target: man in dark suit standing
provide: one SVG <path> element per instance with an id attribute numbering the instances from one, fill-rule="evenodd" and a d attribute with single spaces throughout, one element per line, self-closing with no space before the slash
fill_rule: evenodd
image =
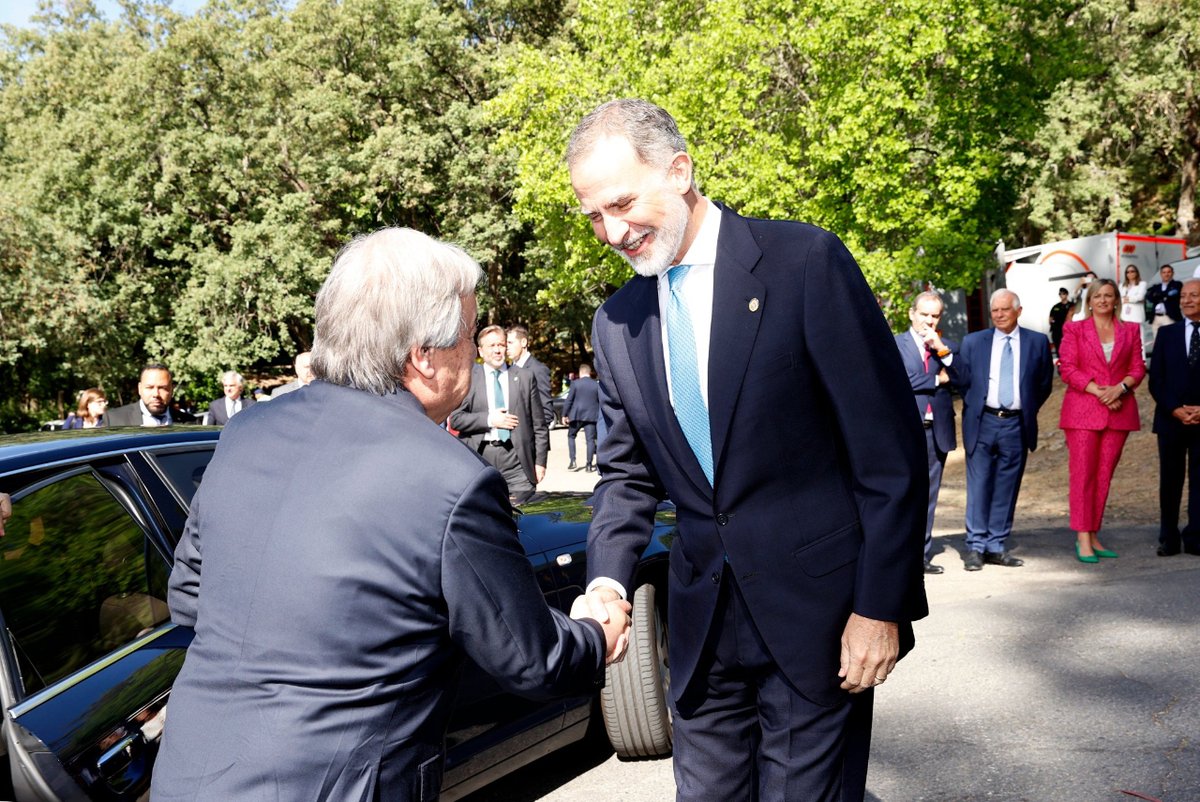
<path id="1" fill-rule="evenodd" d="M 1015 508 L 1028 453 L 1037 447 L 1037 414 L 1052 389 L 1053 367 L 1047 336 L 1017 325 L 1022 310 L 1017 294 L 1002 288 L 991 295 L 991 316 L 994 328 L 967 334 L 959 352 L 961 363 L 955 372 L 964 394 L 962 430 L 967 459 L 967 493 L 965 570 L 980 571 L 984 563 L 1017 568 L 1024 562 L 1011 554 L 1006 545 L 1011 533 Z"/>
<path id="2" fill-rule="evenodd" d="M 255 403 L 255 398 L 244 396 L 244 379 L 241 374 L 235 371 L 227 371 L 222 374 L 223 396 L 210 402 L 209 409 L 205 416 L 204 422 L 209 425 L 225 426 L 232 417 Z"/>
<path id="3" fill-rule="evenodd" d="M 1182 283 L 1179 298 L 1184 321 L 1160 328 L 1157 335 L 1150 367 L 1149 387 L 1156 404 L 1153 430 L 1157 436 L 1160 462 L 1160 533 L 1157 554 L 1164 557 L 1178 554 L 1182 548 L 1187 554 L 1200 555 L 1200 429 L 1200 279 L 1191 279 Z M 1179 525 L 1180 506 L 1185 476 L 1188 482 L 1188 523 L 1181 532 Z"/>
<path id="4" fill-rule="evenodd" d="M 157 802 L 181 800 L 431 800 L 439 795 L 447 718 L 462 664 L 468 656 L 507 690 L 535 696 L 590 693 L 602 679 L 605 655 L 617 649 L 628 607 L 608 608 L 606 628 L 548 608 L 517 535 L 501 477 L 439 426 L 468 391 L 479 267 L 463 251 L 407 229 L 386 229 L 355 240 L 340 252 L 316 301 L 313 367 L 317 379 L 301 391 L 247 410 L 230 421 L 193 502 L 168 588 L 172 620 L 196 631 L 171 696 L 171 711 L 154 773 L 151 798 Z"/>
<path id="5" fill-rule="evenodd" d="M 127 426 L 155 427 L 195 422 L 194 416 L 171 408 L 174 390 L 173 376 L 166 366 L 158 363 L 149 363 L 140 371 L 138 387 L 139 401 L 109 410 L 105 413 L 106 427 Z"/>
<path id="6" fill-rule="evenodd" d="M 473 368 L 470 389 L 462 403 L 450 417 L 449 424 L 466 443 L 501 473 L 508 485 L 510 498 L 516 503 L 527 501 L 545 476 L 549 435 L 534 376 L 531 371 L 506 365 L 506 340 L 504 327 L 493 325 L 483 329 L 477 337 L 478 352 L 484 363 Z"/>
<path id="7" fill-rule="evenodd" d="M 1155 334 L 1163 327 L 1183 320 L 1180 301 L 1180 295 L 1182 288 L 1182 283 L 1174 278 L 1174 269 L 1169 265 L 1163 265 L 1160 269 L 1160 283 L 1152 284 L 1147 288 L 1146 300 L 1153 308 L 1151 319 L 1152 329 Z"/>
<path id="8" fill-rule="evenodd" d="M 587 364 L 580 364 L 579 375 L 571 384 L 564 405 L 563 422 L 569 425 L 568 434 L 569 470 L 576 470 L 576 436 L 581 427 L 585 434 L 586 461 L 585 472 L 595 471 L 594 459 L 597 439 L 597 421 L 600 415 L 599 392 L 599 385 L 591 375 L 591 366 Z"/>
<path id="9" fill-rule="evenodd" d="M 668 495 L 677 510 L 678 532 L 670 552 L 668 627 L 674 731 L 674 767 L 678 800 L 851 800 L 864 798 L 873 692 L 912 644 L 911 621 L 927 614 L 920 563 L 927 491 L 921 432 L 892 336 L 856 263 L 835 236 L 807 224 L 744 218 L 698 193 L 686 142 L 667 112 L 642 100 L 604 103 L 573 131 L 567 156 L 572 186 L 599 239 L 619 252 L 639 273 L 597 310 L 593 335 L 607 433 L 600 445 L 600 474 L 588 547 L 589 597 L 595 603 L 631 594 L 636 560 L 651 536 L 654 509 Z"/>
<path id="10" fill-rule="evenodd" d="M 947 453 L 956 449 L 955 414 L 949 389 L 953 367 L 953 344 L 942 339 L 938 330 L 944 310 L 944 302 L 938 292 L 926 291 L 915 296 L 909 311 L 910 330 L 896 336 L 896 341 L 915 398 L 917 411 L 924 425 L 929 482 L 929 497 L 925 533 L 924 570 L 926 574 L 942 574 L 943 567 L 931 564 L 930 557 L 935 512 Z"/>
<path id="11" fill-rule="evenodd" d="M 524 325 L 514 325 L 507 330 L 507 357 L 510 364 L 514 366 L 524 368 L 532 372 L 536 380 L 538 393 L 547 427 L 554 421 L 554 414 L 551 402 L 551 380 L 549 368 L 534 356 L 528 349 L 529 333 Z"/>

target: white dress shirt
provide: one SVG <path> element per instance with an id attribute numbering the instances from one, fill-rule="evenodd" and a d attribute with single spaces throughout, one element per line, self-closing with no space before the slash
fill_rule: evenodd
<path id="1" fill-rule="evenodd" d="M 720 226 L 720 209 L 705 198 L 706 210 L 701 228 L 679 264 L 693 265 L 680 285 L 679 291 L 687 307 L 693 325 L 698 364 L 698 377 L 702 396 L 706 409 L 708 405 L 708 369 L 714 287 L 714 270 Z M 658 276 L 658 293 L 664 362 L 669 395 L 671 392 L 669 340 L 667 332 L 667 320 L 670 298 L 670 280 L 666 270 Z"/>
<path id="2" fill-rule="evenodd" d="M 483 370 L 485 381 L 485 388 L 489 412 L 489 422 L 494 413 L 502 409 L 508 411 L 509 407 L 507 372 L 508 368 L 504 366 L 499 369 L 495 369 L 485 364 Z M 496 404 L 495 390 L 496 376 L 498 372 L 504 400 L 503 406 Z M 500 439 L 499 429 L 491 428 L 486 439 L 494 441 Z"/>
<path id="3" fill-rule="evenodd" d="M 994 408 L 1000 408 L 999 395 L 999 387 L 1000 365 L 1006 335 L 998 329 L 994 329 L 994 334 L 991 352 L 987 395 L 985 405 Z M 1020 326 L 1011 331 L 1011 343 L 1013 355 L 1013 380 L 1014 402 L 1009 408 L 1016 410 L 1021 409 L 1020 385 Z"/>

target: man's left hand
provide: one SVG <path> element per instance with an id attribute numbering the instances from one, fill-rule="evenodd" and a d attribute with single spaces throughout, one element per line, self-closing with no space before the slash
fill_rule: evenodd
<path id="1" fill-rule="evenodd" d="M 839 677 L 843 679 L 840 687 L 852 693 L 858 693 L 883 683 L 895 667 L 899 654 L 898 623 L 871 619 L 852 613 L 842 634 Z"/>
<path id="2" fill-rule="evenodd" d="M 540 484 L 544 479 L 546 472 L 546 467 L 539 465 L 535 465 L 535 484 Z"/>

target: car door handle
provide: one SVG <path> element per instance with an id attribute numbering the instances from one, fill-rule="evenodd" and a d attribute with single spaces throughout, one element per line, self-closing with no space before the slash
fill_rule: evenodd
<path id="1" fill-rule="evenodd" d="M 144 741 L 140 732 L 135 732 L 126 736 L 104 752 L 97 760 L 97 768 L 102 779 L 108 783 L 115 790 L 119 792 L 130 784 L 128 773 L 140 750 L 140 744 Z"/>

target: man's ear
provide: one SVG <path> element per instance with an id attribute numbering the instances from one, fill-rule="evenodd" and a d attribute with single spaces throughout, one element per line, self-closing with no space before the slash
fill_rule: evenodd
<path id="1" fill-rule="evenodd" d="M 675 153 L 668 172 L 669 179 L 680 194 L 684 194 L 692 189 L 693 164 L 689 155 L 683 152 Z"/>
<path id="2" fill-rule="evenodd" d="M 426 380 L 431 380 L 436 372 L 432 360 L 433 348 L 426 346 L 415 346 L 410 350 L 409 361 L 409 367 Z"/>

